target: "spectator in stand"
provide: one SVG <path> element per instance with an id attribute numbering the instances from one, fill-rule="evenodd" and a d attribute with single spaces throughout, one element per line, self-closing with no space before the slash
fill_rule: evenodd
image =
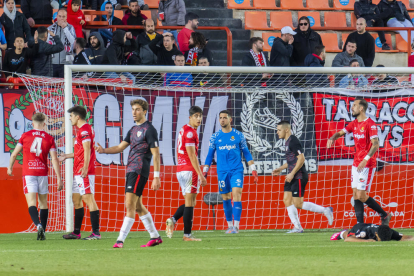
<path id="1" fill-rule="evenodd" d="M 164 79 L 164 86 L 183 87 L 191 87 L 192 85 L 193 78 L 191 73 L 166 73 Z M 180 54 L 176 55 L 175 60 L 174 59 L 175 66 L 184 66 L 185 64 L 185 59 L 184 55 L 180 53 Z"/>
<path id="2" fill-rule="evenodd" d="M 133 49 L 137 49 L 136 44 L 133 46 L 129 46 L 125 47 L 124 59 L 123 60 L 121 64 L 124 65 L 141 65 L 141 62 L 139 57 L 138 57 Z"/>
<path id="3" fill-rule="evenodd" d="M 64 50 L 57 54 L 53 55 L 52 61 L 53 67 L 53 77 L 64 78 L 64 64 L 72 64 L 73 60 L 72 51 L 73 53 L 73 47 L 76 39 L 76 35 L 74 27 L 67 22 L 67 13 L 65 9 L 61 9 L 58 11 L 57 20 L 55 23 L 48 27 L 48 30 L 55 34 L 59 36 L 64 46 Z M 48 43 L 54 43 L 54 42 L 49 35 L 48 39 Z"/>
<path id="4" fill-rule="evenodd" d="M 208 49 L 206 48 L 207 42 L 203 34 L 199 32 L 192 32 L 190 38 L 189 42 L 189 46 L 190 50 L 185 53 L 185 61 L 186 59 L 185 65 L 192 66 L 197 66 L 198 64 L 198 59 L 201 57 L 206 57 L 209 61 L 210 66 L 213 66 L 213 57 L 212 52 Z"/>
<path id="5" fill-rule="evenodd" d="M 174 37 L 171 33 L 167 32 L 163 33 L 163 37 L 157 37 L 152 40 L 149 44 L 149 47 L 156 56 L 157 54 L 157 65 L 175 65 L 175 60 L 176 56 L 181 54 L 181 53 L 176 47 L 174 43 Z M 162 39 L 162 44 L 158 42 L 161 42 Z"/>
<path id="6" fill-rule="evenodd" d="M 7 48 L 7 41 L 4 34 L 2 30 L 2 27 L 0 23 L 0 50 L 1 50 L 5 51 Z M 0 58 L 1 57 L 1 53 L 0 52 Z M 1 62 L 1 58 L 0 59 Z"/>
<path id="7" fill-rule="evenodd" d="M 126 12 L 122 20 L 123 24 L 123 25 L 142 26 L 147 18 L 146 16 L 141 13 L 139 5 L 137 0 L 130 0 L 129 4 L 129 8 Z M 135 40 L 139 34 L 143 32 L 143 30 L 139 29 L 132 29 L 130 30 Z"/>
<path id="8" fill-rule="evenodd" d="M 321 45 L 317 45 L 319 46 L 315 46 L 312 54 L 308 54 L 305 59 L 304 64 L 304 66 L 309 67 L 324 67 L 326 55 L 325 48 L 325 46 Z"/>
<path id="9" fill-rule="evenodd" d="M 17 36 L 14 43 L 14 49 L 9 49 L 6 53 L 4 59 L 3 69 L 6 77 L 7 77 L 7 81 L 12 77 L 13 73 L 19 73 L 26 74 L 26 70 L 28 65 L 29 59 L 36 56 L 39 48 L 37 33 L 35 33 L 34 42 L 35 43 L 33 48 L 26 48 L 25 45 L 24 38 Z"/>
<path id="10" fill-rule="evenodd" d="M 242 66 L 250 66 L 263 67 L 267 67 L 268 65 L 268 60 L 267 53 L 263 52 L 263 46 L 264 40 L 260 37 L 252 37 L 249 42 L 249 45 L 250 51 L 243 57 L 242 62 Z"/>
<path id="11" fill-rule="evenodd" d="M 91 65 L 91 64 L 85 52 L 86 42 L 87 41 L 83 38 L 76 38 L 75 44 L 74 47 L 75 56 L 74 59 L 73 64 L 78 65 Z"/>
<path id="12" fill-rule="evenodd" d="M 378 8 L 380 12 L 380 16 L 385 23 L 387 27 L 413 27 L 413 24 L 405 6 L 401 1 L 391 0 L 381 0 L 379 4 L 378 3 Z M 407 31 L 395 31 L 400 34 L 405 41 L 408 41 Z M 411 31 L 411 45 L 414 40 L 414 31 Z"/>
<path id="13" fill-rule="evenodd" d="M 297 35 L 294 35 L 294 40 L 292 44 L 293 48 L 291 66 L 304 66 L 304 61 L 307 55 L 312 54 L 315 47 L 319 45 L 323 45 L 321 37 L 318 33 L 311 29 L 310 24 L 310 19 L 306 16 L 302 16 L 299 20 L 298 28 L 295 31 Z"/>
<path id="14" fill-rule="evenodd" d="M 360 17 L 356 23 L 356 27 L 357 31 L 350 34 L 344 44 L 343 52 L 346 50 L 346 46 L 348 41 L 355 41 L 357 46 L 356 53 L 363 59 L 365 67 L 372 67 L 374 61 L 375 55 L 375 41 L 371 34 L 370 34 L 365 30 L 366 26 L 366 22 L 364 18 Z"/>
<path id="15" fill-rule="evenodd" d="M 223 75 L 218 73 L 195 73 L 197 74 L 193 74 L 193 86 L 202 87 L 218 87 L 222 85 L 223 81 Z M 200 57 L 198 61 L 198 66 L 210 66 L 207 57 Z"/>
<path id="16" fill-rule="evenodd" d="M 105 52 L 103 59 L 102 64 L 116 65 L 120 65 L 124 59 L 125 49 L 126 46 L 131 46 L 135 45 L 136 47 L 136 43 L 133 37 L 131 32 L 126 32 L 122 30 L 116 30 L 114 33 L 113 40 Z M 137 50 L 136 49 L 136 48 L 132 50 L 133 51 Z"/>
<path id="17" fill-rule="evenodd" d="M 346 51 L 337 54 L 334 59 L 332 63 L 332 67 L 348 67 L 350 63 L 351 60 L 356 60 L 359 62 L 358 66 L 365 67 L 363 59 L 357 54 L 356 55 L 357 46 L 356 41 L 351 39 L 347 41 L 346 47 Z"/>
<path id="18" fill-rule="evenodd" d="M 68 2 L 67 15 L 67 22 L 74 27 L 76 35 L 76 37 L 81 38 L 85 37 L 82 31 L 82 26 L 84 26 L 86 22 L 85 21 L 85 17 L 81 9 L 80 8 L 81 4 L 81 0 L 69 0 Z"/>
<path id="19" fill-rule="evenodd" d="M 122 20 L 114 16 L 114 12 L 115 6 L 109 1 L 105 1 L 101 6 L 101 11 L 105 11 L 109 14 L 108 15 L 98 16 L 93 20 L 96 21 L 108 21 L 108 25 L 123 25 L 123 24 Z M 99 29 L 93 31 L 99 31 L 104 41 L 104 45 L 106 46 L 112 39 L 113 34 L 112 29 Z"/>
<path id="20" fill-rule="evenodd" d="M 357 87 L 359 88 L 368 86 L 368 80 L 361 73 L 360 75 L 356 74 L 348 74 L 348 75 L 342 78 L 339 84 L 340 89 L 341 88 L 348 88 L 353 89 Z M 348 65 L 350 67 L 360 67 L 359 61 L 356 59 L 352 59 Z"/>
<path id="21" fill-rule="evenodd" d="M 199 21 L 199 16 L 194 13 L 190 12 L 185 15 L 185 21 L 186 23 L 184 28 L 179 32 L 178 37 L 178 46 L 180 50 L 184 55 L 186 53 L 185 52 L 189 50 L 189 40 L 191 36 L 191 33 L 195 31 L 198 27 Z"/>
<path id="22" fill-rule="evenodd" d="M 275 38 L 271 49 L 270 66 L 290 66 L 290 61 L 292 56 L 293 50 L 294 35 L 297 33 L 293 31 L 291 27 L 286 26 L 281 29 L 281 37 Z"/>
<path id="23" fill-rule="evenodd" d="M 149 6 L 146 4 L 145 4 L 144 0 L 138 0 L 138 4 L 140 8 L 140 10 L 149 10 Z M 128 6 L 130 1 L 130 0 L 126 1 L 128 2 Z"/>
<path id="24" fill-rule="evenodd" d="M 50 31 L 48 31 L 46 27 L 39 27 L 35 33 L 38 37 L 38 41 L 39 47 L 37 55 L 31 59 L 31 63 L 32 75 L 49 77 L 53 77 L 52 55 L 60 52 L 64 50 L 64 47 L 59 36 L 54 34 Z M 49 34 L 54 43 L 50 44 L 46 42 Z"/>
<path id="25" fill-rule="evenodd" d="M 88 40 L 90 48 L 85 49 L 85 52 L 88 58 L 92 65 L 95 65 L 102 64 L 103 57 L 105 53 L 106 50 L 104 42 L 99 32 L 91 32 L 91 33 Z"/>
<path id="26" fill-rule="evenodd" d="M 398 85 L 400 84 L 398 79 L 396 77 L 385 74 L 379 74 L 377 78 L 372 82 L 372 85 L 380 86 L 389 85 Z M 385 66 L 380 64 L 375 67 L 385 67 Z"/>
<path id="27" fill-rule="evenodd" d="M 166 26 L 184 26 L 186 22 L 185 20 L 186 10 L 184 0 L 160 0 L 159 4 L 158 13 L 158 19 Z M 178 40 L 178 34 L 177 30 L 173 30 L 169 31 L 174 35 L 176 43 L 179 47 Z"/>
<path id="28" fill-rule="evenodd" d="M 145 30 L 146 31 L 137 36 L 137 55 L 140 60 L 141 65 L 156 65 L 157 63 L 157 55 L 153 53 L 153 52 L 149 47 L 149 43 L 153 40 L 157 38 L 160 40 L 164 37 L 163 36 L 155 31 L 155 24 L 153 20 L 151 19 L 147 19 L 144 24 Z"/>
<path id="29" fill-rule="evenodd" d="M 5 6 L 3 9 L 4 13 L 0 18 L 0 22 L 3 26 L 5 30 L 5 34 L 7 43 L 7 48 L 9 49 L 14 48 L 15 38 L 18 37 L 24 37 L 25 41 L 29 43 L 29 46 L 32 46 L 33 42 L 33 36 L 32 38 L 30 27 L 24 15 L 16 10 L 15 1 L 13 0 L 5 0 Z"/>
<path id="30" fill-rule="evenodd" d="M 28 25 L 32 28 L 32 34 L 36 30 L 33 28 L 35 24 L 50 24 L 52 21 L 53 11 L 52 2 L 54 1 L 48 0 L 21 0 L 21 9 L 24 15 L 27 19 Z"/>
<path id="31" fill-rule="evenodd" d="M 362 18 L 366 19 L 366 26 L 369 27 L 384 27 L 384 21 L 381 19 L 379 10 L 377 5 L 373 4 L 372 5 L 372 0 L 360 0 L 355 2 L 354 7 L 354 12 L 357 19 Z M 382 50 L 391 50 L 390 46 L 386 43 L 385 35 L 384 31 L 377 31 L 379 37 L 382 44 Z"/>

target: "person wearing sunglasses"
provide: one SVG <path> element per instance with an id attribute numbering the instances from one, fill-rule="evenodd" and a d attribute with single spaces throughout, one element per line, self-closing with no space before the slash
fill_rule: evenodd
<path id="1" fill-rule="evenodd" d="M 298 28 L 295 30 L 296 34 L 294 36 L 293 49 L 292 57 L 291 66 L 304 66 L 304 60 L 308 54 L 312 54 L 315 47 L 323 44 L 321 37 L 318 33 L 311 29 L 309 17 L 303 16 L 299 20 Z"/>

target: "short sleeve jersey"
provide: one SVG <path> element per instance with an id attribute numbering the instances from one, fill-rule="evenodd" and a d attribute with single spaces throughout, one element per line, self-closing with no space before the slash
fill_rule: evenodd
<path id="1" fill-rule="evenodd" d="M 48 159 L 48 155 L 50 151 L 56 151 L 56 147 L 55 142 L 53 137 L 44 131 L 34 129 L 24 133 L 19 140 L 18 144 L 22 145 L 23 149 L 23 176 L 48 176 L 48 168 L 47 163 Z"/>
<path id="2" fill-rule="evenodd" d="M 348 236 L 355 236 L 356 238 L 365 239 L 372 239 L 377 240 L 376 234 L 378 230 L 379 225 L 373 224 L 362 223 L 358 223 L 349 231 Z M 401 241 L 403 234 L 400 233 L 394 230 L 392 230 L 392 233 L 391 240 Z"/>
<path id="3" fill-rule="evenodd" d="M 80 171 L 84 165 L 84 152 L 83 143 L 90 142 L 90 160 L 88 168 L 88 175 L 95 175 L 95 166 L 96 156 L 94 146 L 95 134 L 93 129 L 91 125 L 86 123 L 80 127 L 77 133 L 74 148 L 74 175 L 80 175 L 81 173 Z"/>
<path id="4" fill-rule="evenodd" d="M 304 151 L 300 142 L 296 136 L 292 135 L 291 134 L 285 144 L 286 150 L 286 154 L 285 154 L 288 166 L 288 173 L 292 172 L 296 165 L 298 159 L 297 158 L 300 154 L 304 153 Z M 308 175 L 305 167 L 305 163 L 296 173 L 294 177 L 296 179 L 303 179 L 308 178 Z"/>
<path id="5" fill-rule="evenodd" d="M 368 118 L 361 122 L 358 122 L 358 120 L 354 120 L 342 130 L 348 134 L 353 133 L 356 151 L 354 159 L 353 166 L 357 167 L 359 164 L 365 157 L 368 153 L 372 145 L 371 139 L 378 138 L 378 132 L 377 127 L 373 120 Z M 367 162 L 366 168 L 376 168 L 376 160 L 378 153 L 377 151 Z"/>
<path id="6" fill-rule="evenodd" d="M 195 171 L 192 165 L 187 152 L 186 146 L 195 146 L 195 153 L 197 157 L 199 145 L 199 140 L 198 135 L 196 129 L 187 124 L 187 125 L 183 126 L 179 133 L 177 144 L 177 149 L 178 163 L 177 172 L 184 171 Z"/>
<path id="7" fill-rule="evenodd" d="M 140 125 L 136 125 L 131 128 L 128 132 L 124 140 L 126 142 L 130 144 L 130 149 L 128 159 L 127 169 L 127 173 L 132 172 L 136 172 L 137 174 L 147 178 L 149 177 L 152 154 L 150 149 L 159 147 L 158 135 L 156 130 L 150 122 L 146 121 Z"/>

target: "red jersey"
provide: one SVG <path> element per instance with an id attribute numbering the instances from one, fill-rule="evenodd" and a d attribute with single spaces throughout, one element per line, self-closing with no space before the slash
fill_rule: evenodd
<path id="1" fill-rule="evenodd" d="M 56 151 L 56 147 L 55 143 L 54 138 L 43 130 L 39 130 L 33 129 L 23 134 L 19 140 L 18 144 L 23 145 L 23 176 L 48 176 L 48 168 L 47 163 L 48 159 L 48 155 L 50 151 Z"/>
<path id="2" fill-rule="evenodd" d="M 94 148 L 94 142 L 95 134 L 92 127 L 86 123 L 80 127 L 77 133 L 74 148 L 74 175 L 81 175 L 80 171 L 84 164 L 84 152 L 83 143 L 90 141 L 90 155 L 91 153 L 88 171 L 88 175 L 95 175 L 95 164 L 96 156 Z"/>
<path id="3" fill-rule="evenodd" d="M 378 134 L 377 127 L 373 120 L 368 118 L 363 121 L 359 123 L 357 119 L 353 121 L 342 130 L 347 133 L 353 133 L 353 135 L 356 151 L 354 159 L 353 166 L 357 167 L 359 164 L 365 157 L 368 153 L 372 145 L 371 139 L 378 138 Z M 376 160 L 378 153 L 377 151 L 367 162 L 366 168 L 376 168 Z"/>
<path id="4" fill-rule="evenodd" d="M 184 171 L 195 171 L 192 165 L 187 152 L 186 146 L 195 146 L 195 153 L 197 157 L 199 144 L 199 140 L 198 135 L 196 129 L 187 124 L 187 125 L 183 126 L 179 133 L 177 147 L 178 165 L 177 172 Z"/>

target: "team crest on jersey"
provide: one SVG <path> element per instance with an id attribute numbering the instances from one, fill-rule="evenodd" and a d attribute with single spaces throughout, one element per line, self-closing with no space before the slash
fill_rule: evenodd
<path id="1" fill-rule="evenodd" d="M 233 136 L 232 135 L 230 141 L 235 141 L 235 137 Z"/>
<path id="2" fill-rule="evenodd" d="M 142 131 L 138 131 L 137 134 L 138 139 L 140 136 L 141 138 L 141 136 L 143 132 Z"/>
<path id="3" fill-rule="evenodd" d="M 217 141 L 220 143 L 223 141 L 221 139 Z"/>
<path id="4" fill-rule="evenodd" d="M 191 131 L 187 133 L 187 138 L 192 138 L 193 137 L 193 133 Z"/>
<path id="5" fill-rule="evenodd" d="M 365 179 L 361 178 L 360 177 L 360 182 L 365 182 Z"/>
<path id="6" fill-rule="evenodd" d="M 364 131 L 364 127 L 361 127 L 360 131 L 363 132 Z"/>

